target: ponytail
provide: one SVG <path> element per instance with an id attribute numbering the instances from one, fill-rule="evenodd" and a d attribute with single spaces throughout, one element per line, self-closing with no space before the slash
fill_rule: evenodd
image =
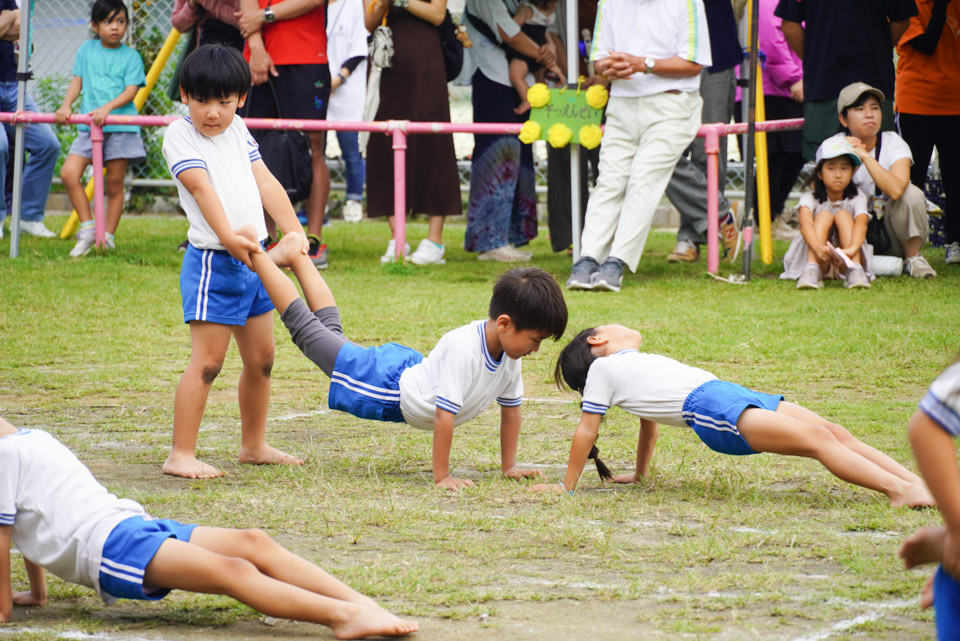
<path id="1" fill-rule="evenodd" d="M 592 445 L 588 458 L 593 459 L 599 476 L 600 476 L 602 482 L 613 479 L 613 475 L 604 463 L 599 458 L 599 451 L 596 445 Z"/>

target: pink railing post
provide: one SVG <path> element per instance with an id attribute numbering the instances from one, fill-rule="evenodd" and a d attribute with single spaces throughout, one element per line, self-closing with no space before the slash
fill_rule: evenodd
<path id="1" fill-rule="evenodd" d="M 404 261 L 405 236 L 406 203 L 405 186 L 405 153 L 407 148 L 406 133 L 406 121 L 390 121 L 394 154 L 394 234 L 396 254 L 398 261 Z"/>
<path id="2" fill-rule="evenodd" d="M 105 248 L 105 223 L 104 200 L 103 155 L 103 128 L 90 123 L 90 137 L 92 145 L 92 156 L 94 187 L 94 198 L 95 241 L 97 248 Z"/>
<path id="3" fill-rule="evenodd" d="M 719 265 L 718 230 L 719 226 L 718 215 L 718 190 L 719 178 L 718 174 L 719 132 L 723 125 L 706 125 L 700 129 L 705 131 L 705 150 L 707 158 L 707 242 L 708 252 L 707 265 L 708 273 L 717 273 Z"/>

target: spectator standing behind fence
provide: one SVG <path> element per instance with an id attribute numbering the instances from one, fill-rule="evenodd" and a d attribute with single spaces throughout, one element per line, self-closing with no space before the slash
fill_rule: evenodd
<path id="1" fill-rule="evenodd" d="M 437 26 L 444 20 L 447 0 L 372 0 L 369 11 L 365 12 L 366 28 L 372 32 L 385 19 L 392 32 L 394 51 L 392 67 L 383 69 L 379 86 L 380 101 L 375 120 L 450 121 L 450 113 L 444 62 Z M 427 214 L 429 218 L 428 236 L 420 242 L 410 261 L 416 265 L 445 264 L 442 234 L 445 216 L 462 214 L 457 166 L 452 134 L 411 135 L 407 139 L 404 213 Z M 387 217 L 392 230 L 394 223 L 394 168 L 391 136 L 371 134 L 367 148 L 368 183 L 376 188 L 368 190 L 368 217 Z M 385 263 L 396 259 L 395 241 L 390 240 L 381 261 Z"/>
<path id="2" fill-rule="evenodd" d="M 106 171 L 105 186 L 106 195 L 105 246 L 109 251 L 115 248 L 115 235 L 123 209 L 124 179 L 129 161 L 138 162 L 146 157 L 138 125 L 102 125 L 107 115 L 137 115 L 137 109 L 132 101 L 145 79 L 143 62 L 137 51 L 121 43 L 130 20 L 124 0 L 95 0 L 91 10 L 91 27 L 95 35 L 93 39 L 83 43 L 77 51 L 72 72 L 73 76 L 62 105 L 55 114 L 57 124 L 64 124 L 72 114 L 72 105 L 78 95 L 82 96 L 82 112 L 92 116 L 94 126 L 104 126 L 103 158 Z M 92 150 L 89 125 L 77 125 L 78 134 L 61 169 L 61 178 L 80 221 L 76 244 L 70 252 L 71 258 L 86 255 L 95 242 L 95 222 L 81 181 L 84 170 L 91 164 Z"/>
<path id="3" fill-rule="evenodd" d="M 241 11 L 238 19 L 241 35 L 247 39 L 245 54 L 250 66 L 253 86 L 248 94 L 244 113 L 245 117 L 274 118 L 281 116 L 289 119 L 322 120 L 326 119 L 330 89 L 330 74 L 327 57 L 326 20 L 326 0 L 240 0 Z M 311 147 L 313 178 L 310 195 L 306 201 L 307 227 L 311 260 L 321 270 L 328 266 L 327 246 L 321 240 L 323 220 L 330 188 L 329 172 L 324 153 L 325 131 L 309 131 L 308 135 Z"/>
<path id="4" fill-rule="evenodd" d="M 923 191 L 933 147 L 937 147 L 942 181 L 946 197 L 946 205 L 943 209 L 947 264 L 960 264 L 960 81 L 960 0 L 917 0 L 919 15 L 913 18 L 898 47 L 896 98 L 899 132 L 912 150 L 915 162 L 911 170 L 911 182 Z"/>
<path id="5" fill-rule="evenodd" d="M 835 102 L 842 88 L 854 82 L 861 81 L 879 89 L 886 96 L 893 96 L 895 79 L 892 50 L 908 26 L 910 18 L 918 13 L 914 0 L 781 0 L 774 14 L 783 20 L 781 29 L 791 47 L 803 61 L 804 105 L 803 156 L 812 161 L 821 142 L 836 132 Z M 882 103 L 887 130 L 893 130 L 893 100 Z"/>
<path id="6" fill-rule="evenodd" d="M 367 35 L 363 13 L 364 9 L 363 0 L 331 0 L 328 6 L 327 49 L 332 78 L 328 120 L 357 122 L 362 119 L 366 90 L 366 77 Z M 336 131 L 337 138 L 345 167 L 346 189 L 343 219 L 349 222 L 358 222 L 363 218 L 362 202 L 365 177 L 365 164 L 359 148 L 358 131 Z"/>
<path id="7" fill-rule="evenodd" d="M 48 124 L 35 123 L 24 126 L 24 146 L 29 156 L 23 169 L 20 232 L 41 237 L 55 237 L 55 233 L 48 229 L 43 222 L 45 208 L 60 148 L 57 138 Z M 0 111 L 16 112 L 18 99 L 17 64 L 13 42 L 20 38 L 19 12 L 15 0 L 1 0 L 0 5 Z M 0 194 L 4 194 L 8 163 L 11 157 L 7 133 L 0 131 Z M 26 112 L 38 112 L 37 105 L 28 93 L 24 106 Z M 3 221 L 7 214 L 6 208 L 0 203 L 0 238 L 3 237 Z M 12 132 L 13 127 L 7 126 L 7 130 Z"/>
<path id="8" fill-rule="evenodd" d="M 600 157 L 599 178 L 589 200 L 581 246 L 582 254 L 573 266 L 566 284 L 568 289 L 620 290 L 624 265 L 636 271 L 656 209 L 682 153 L 694 139 L 700 125 L 703 102 L 699 93 L 701 68 L 712 64 L 706 17 L 702 1 L 651 0 L 641 3 L 630 0 L 605 0 L 600 4 L 591 55 L 597 72 L 612 80 Z"/>
<path id="9" fill-rule="evenodd" d="M 239 9 L 239 0 L 176 0 L 170 21 L 174 27 L 183 34 L 193 27 L 197 29 L 197 45 L 202 46 L 206 44 L 225 44 L 242 51 L 244 44 L 244 40 L 239 31 L 237 13 Z"/>
<path id="10" fill-rule="evenodd" d="M 523 261 L 532 258 L 532 252 L 516 249 L 537 236 L 535 176 L 531 146 L 522 144 L 515 134 L 505 135 L 474 135 L 465 247 L 467 251 L 478 252 L 478 259 L 505 262 Z M 538 45 L 524 33 L 512 17 L 520 4 L 515 0 L 468 0 L 465 12 L 470 38 L 475 45 L 472 49 L 477 68 L 472 77 L 472 96 L 473 118 L 475 123 L 507 123 L 519 121 L 514 110 L 524 97 L 518 96 L 511 85 L 505 47 L 534 59 L 543 66 L 550 66 L 556 62 L 556 52 L 553 44 Z"/>
<path id="11" fill-rule="evenodd" d="M 895 131 L 881 132 L 883 92 L 859 81 L 847 86 L 841 92 L 836 106 L 842 131 L 824 142 L 822 146 L 833 140 L 846 137 L 863 163 L 852 178 L 860 190 L 867 198 L 874 216 L 882 219 L 890 247 L 886 248 L 876 241 L 872 241 L 876 254 L 893 256 L 903 259 L 903 270 L 915 278 L 934 278 L 936 273 L 920 253 L 921 246 L 930 231 L 925 198 L 920 189 L 910 183 L 910 173 L 913 157 L 910 148 Z"/>
<path id="12" fill-rule="evenodd" d="M 701 71 L 699 87 L 703 103 L 702 123 L 729 123 L 734 111 L 737 67 L 743 59 L 743 52 L 738 41 L 737 25 L 731 0 L 703 0 L 709 32 L 712 66 Z M 695 262 L 699 257 L 699 245 L 704 242 L 708 216 L 706 167 L 707 161 L 704 139 L 698 137 L 681 156 L 666 189 L 666 195 L 681 214 L 676 246 L 667 258 L 667 262 Z M 718 160 L 718 208 L 720 240 L 725 256 L 732 261 L 738 253 L 739 237 L 739 224 L 733 204 L 724 195 L 727 159 L 727 136 L 721 136 Z"/>

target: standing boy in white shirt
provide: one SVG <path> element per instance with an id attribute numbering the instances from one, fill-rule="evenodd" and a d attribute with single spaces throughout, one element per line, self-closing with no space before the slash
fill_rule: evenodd
<path id="1" fill-rule="evenodd" d="M 265 434 L 274 351 L 272 305 L 256 275 L 249 271 L 249 253 L 261 250 L 260 242 L 267 237 L 263 214 L 264 207 L 284 233 L 301 240 L 305 252 L 308 244 L 284 189 L 261 159 L 258 147 L 241 119 L 235 117 L 237 108 L 242 105 L 250 85 L 250 70 L 235 48 L 205 44 L 185 59 L 181 73 L 181 96 L 191 115 L 168 126 L 162 150 L 172 175 L 177 179 L 178 193 L 190 225 L 180 280 L 184 319 L 191 327 L 191 360 L 176 390 L 172 449 L 163 467 L 164 473 L 189 478 L 210 478 L 224 475 L 219 469 L 196 459 L 196 440 L 210 387 L 220 371 L 232 335 L 236 339 L 243 366 L 238 387 L 242 433 L 239 460 L 244 463 L 300 465 L 299 459 L 266 445 Z M 242 237 L 232 230 L 252 224 L 256 231 L 252 238 Z"/>

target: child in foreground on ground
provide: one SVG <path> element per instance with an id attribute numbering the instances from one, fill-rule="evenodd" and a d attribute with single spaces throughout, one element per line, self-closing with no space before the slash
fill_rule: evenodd
<path id="1" fill-rule="evenodd" d="M 506 48 L 506 52 L 509 63 L 508 73 L 510 81 L 522 101 L 513 111 L 519 115 L 528 111 L 531 107 L 527 99 L 529 87 L 526 79 L 527 73 L 533 73 L 539 82 L 543 82 L 546 71 L 550 73 L 552 81 L 562 85 L 566 83 L 564 75 L 556 63 L 545 69 L 533 59 Z M 555 13 L 559 0 L 526 0 L 521 2 L 513 20 L 521 27 L 521 31 L 531 38 L 539 46 L 547 45 L 548 35 L 547 29 L 556 21 Z"/>
<path id="2" fill-rule="evenodd" d="M 928 580 L 921 596 L 921 608 L 934 606 L 938 638 L 942 641 L 960 639 L 960 526 L 960 473 L 958 473 L 956 449 L 951 440 L 960 436 L 960 361 L 953 364 L 935 380 L 910 421 L 908 433 L 920 472 L 928 484 L 945 522 L 943 526 L 922 528 L 906 539 L 900 549 L 899 554 L 907 568 L 929 563 L 940 563 L 938 569 Z"/>
<path id="3" fill-rule="evenodd" d="M 266 445 L 265 435 L 274 353 L 272 305 L 258 277 L 248 269 L 250 252 L 259 250 L 266 233 L 263 211 L 267 211 L 283 232 L 301 240 L 304 253 L 308 245 L 285 190 L 265 166 L 256 143 L 235 110 L 242 105 L 251 82 L 249 68 L 239 52 L 228 46 L 204 45 L 189 55 L 181 68 L 181 98 L 190 115 L 169 125 L 163 143 L 163 154 L 172 175 L 176 178 L 179 197 L 189 222 L 188 245 L 179 275 L 184 321 L 190 325 L 191 359 L 176 389 L 172 451 L 163 466 L 164 473 L 189 478 L 222 477 L 222 471 L 196 459 L 196 441 L 210 387 L 220 371 L 232 336 L 236 339 L 243 366 L 238 387 L 242 433 L 239 461 L 258 464 L 301 464 L 300 460 Z M 233 229 L 252 224 L 250 238 L 233 233 Z"/>
<path id="4" fill-rule="evenodd" d="M 801 196 L 798 206 L 801 235 L 794 238 L 784 258 L 784 272 L 781 279 L 797 279 L 797 289 L 818 289 L 822 287 L 824 275 L 840 277 L 841 267 L 826 245 L 830 241 L 854 263 L 856 267 L 845 269 L 843 276 L 847 288 L 870 288 L 870 280 L 865 240 L 869 215 L 866 198 L 853 181 L 853 173 L 862 163 L 852 146 L 845 139 L 831 139 L 817 150 L 816 168 L 811 181 L 811 188 Z"/>
<path id="5" fill-rule="evenodd" d="M 406 635 L 419 629 L 417 622 L 401 620 L 314 565 L 287 550 L 260 530 L 242 530 L 186 525 L 169 519 L 155 520 L 136 502 L 111 495 L 67 447 L 45 431 L 18 429 L 0 417 L 0 622 L 11 621 L 12 605 L 43 606 L 47 596 L 44 568 L 66 581 L 91 587 L 110 605 L 120 599 L 160 600 L 173 589 L 230 596 L 269 616 L 318 623 L 330 627 L 338 638 L 351 639 L 379 635 Z M 31 590 L 12 593 L 10 543 L 23 555 Z"/>
<path id="6" fill-rule="evenodd" d="M 269 253 L 251 253 L 251 261 L 295 343 L 306 356 L 331 377 L 328 406 L 367 419 L 407 423 L 416 428 L 433 431 L 433 475 L 435 486 L 455 490 L 473 485 L 472 481 L 451 476 L 449 457 L 454 428 L 476 417 L 495 400 L 501 408 L 500 433 L 503 476 L 516 479 L 539 476 L 539 471 L 516 469 L 516 452 L 520 427 L 522 395 L 521 358 L 538 350 L 542 339 L 563 336 L 568 312 L 560 288 L 552 276 L 537 268 L 514 269 L 502 275 L 495 285 L 487 319 L 475 321 L 445 334 L 426 358 L 413 349 L 393 343 L 364 349 L 345 338 L 332 292 L 308 258 L 299 251 L 298 240 L 285 236 Z M 278 267 L 292 267 L 306 298 L 302 300 L 294 284 Z"/>
<path id="7" fill-rule="evenodd" d="M 636 483 L 647 476 L 658 432 L 658 423 L 690 427 L 710 449 L 725 454 L 742 455 L 766 452 L 815 458 L 838 478 L 887 495 L 892 506 L 929 506 L 935 504 L 923 481 L 886 455 L 862 443 L 841 426 L 828 422 L 810 410 L 783 400 L 783 396 L 759 393 L 735 384 L 718 380 L 713 374 L 660 355 L 640 353 L 641 333 L 618 324 L 585 329 L 562 350 L 554 373 L 558 386 L 566 385 L 582 394 L 582 416 L 573 439 L 566 477 L 561 485 L 535 485 L 537 491 L 569 492 L 575 489 L 588 456 L 596 458 L 594 447 L 602 416 L 614 405 L 641 418 L 636 472 L 611 478 L 617 483 Z"/>
<path id="8" fill-rule="evenodd" d="M 62 126 L 72 114 L 72 106 L 78 95 L 82 95 L 82 112 L 91 115 L 95 126 L 102 126 L 107 115 L 137 115 L 137 108 L 132 102 L 139 88 L 144 85 L 145 75 L 142 59 L 137 51 L 121 43 L 128 26 L 129 16 L 123 0 L 95 0 L 91 10 L 91 28 L 95 34 L 94 38 L 83 43 L 77 51 L 72 72 L 73 77 L 61 106 L 55 113 L 55 121 Z M 138 125 L 108 125 L 104 127 L 103 156 L 105 170 L 106 211 L 105 215 L 106 249 L 115 249 L 114 237 L 123 211 L 124 181 L 129 161 L 138 162 L 146 156 Z M 88 125 L 77 125 L 78 133 L 61 168 L 61 178 L 80 221 L 76 244 L 69 254 L 73 258 L 87 254 L 95 242 L 95 224 L 82 181 L 83 173 L 92 160 L 92 145 Z"/>

